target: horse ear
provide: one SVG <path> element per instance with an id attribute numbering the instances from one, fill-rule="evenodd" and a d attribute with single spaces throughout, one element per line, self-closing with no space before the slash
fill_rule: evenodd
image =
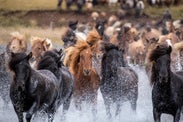
<path id="1" fill-rule="evenodd" d="M 31 57 L 32 59 L 32 52 L 30 52 L 27 56 L 28 61 Z"/>

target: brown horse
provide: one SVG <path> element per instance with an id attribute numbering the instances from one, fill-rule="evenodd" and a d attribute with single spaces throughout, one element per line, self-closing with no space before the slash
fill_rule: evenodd
<path id="1" fill-rule="evenodd" d="M 33 67 L 36 68 L 37 66 L 37 61 L 38 63 L 40 59 L 43 54 L 46 50 L 51 50 L 52 48 L 52 44 L 51 40 L 47 39 L 48 38 L 45 39 L 37 37 L 32 37 L 30 41 L 31 43 L 32 54 L 35 61 L 33 64 Z"/>
<path id="2" fill-rule="evenodd" d="M 27 42 L 25 40 L 24 36 L 22 35 L 18 32 L 14 32 L 12 33 L 11 34 L 11 39 L 8 43 L 6 49 L 7 53 L 9 54 L 11 52 L 18 53 L 22 52 L 26 52 L 27 50 Z"/>
<path id="3" fill-rule="evenodd" d="M 97 96 L 97 91 L 99 87 L 99 82 L 100 80 L 98 75 L 95 70 L 92 66 L 92 52 L 90 46 L 87 42 L 83 41 L 77 41 L 75 47 L 69 47 L 67 50 L 70 48 L 75 51 L 70 51 L 73 53 L 71 54 L 67 54 L 66 52 L 66 55 L 70 55 L 70 63 L 69 68 L 71 72 L 74 76 L 75 80 L 74 87 L 74 94 L 73 92 L 76 108 L 81 109 L 81 102 L 84 101 L 85 101 L 92 104 L 93 110 L 96 110 Z"/>

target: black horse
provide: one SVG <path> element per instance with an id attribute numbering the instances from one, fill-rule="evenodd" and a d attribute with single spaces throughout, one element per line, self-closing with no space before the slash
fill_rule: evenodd
<path id="1" fill-rule="evenodd" d="M 54 51 L 46 51 L 43 56 L 39 63 L 38 64 L 38 70 L 40 70 L 44 69 L 49 70 L 53 73 L 54 73 L 58 80 L 58 84 L 57 84 L 59 87 L 59 93 L 56 100 L 57 102 L 57 106 L 59 107 L 62 103 L 63 105 L 63 114 L 62 119 L 66 118 L 65 117 L 65 115 L 69 108 L 71 100 L 71 98 L 73 91 L 73 87 L 74 79 L 72 75 L 69 71 L 67 67 L 63 66 L 63 64 L 60 60 L 60 59 L 62 56 L 62 51 L 52 50 Z"/>
<path id="2" fill-rule="evenodd" d="M 106 111 L 109 119 L 111 118 L 111 114 L 110 109 L 111 104 L 114 103 L 116 106 L 116 115 L 118 115 L 120 111 L 120 108 L 123 102 L 128 101 L 130 101 L 132 109 L 135 110 L 136 110 L 136 105 L 138 94 L 138 77 L 136 73 L 130 67 L 126 66 L 126 65 L 123 58 L 123 51 L 121 50 L 116 46 L 110 43 L 105 43 L 103 48 L 104 50 L 104 54 L 102 60 L 102 78 L 100 86 L 100 89 L 103 96 L 104 102 L 106 107 Z"/>
<path id="3" fill-rule="evenodd" d="M 4 53 L 0 54 L 0 95 L 4 102 L 4 109 L 6 109 L 9 102 L 10 102 L 10 98 L 9 94 L 10 86 L 11 77 L 7 69 L 6 64 L 7 66 L 6 59 L 7 61 L 6 56 L 6 55 L 7 54 Z"/>
<path id="4" fill-rule="evenodd" d="M 151 76 L 151 83 L 153 84 L 152 95 L 153 110 L 154 120 L 156 122 L 160 122 L 160 118 L 162 113 L 170 114 L 173 115 L 174 119 L 174 122 L 179 122 L 180 118 L 181 110 L 183 103 L 183 78 L 181 74 L 183 73 L 179 72 L 175 73 L 172 72 L 170 67 L 171 59 L 170 55 L 171 55 L 172 48 L 171 46 L 163 45 L 159 45 L 150 53 L 149 57 L 149 61 L 152 63 Z"/>
<path id="5" fill-rule="evenodd" d="M 10 97 L 16 113 L 20 122 L 23 122 L 23 112 L 26 112 L 26 118 L 27 122 L 30 122 L 33 114 L 34 114 L 38 111 L 45 111 L 48 115 L 48 121 L 51 122 L 53 121 L 53 117 L 56 110 L 58 108 L 55 99 L 57 98 L 58 94 L 57 79 L 53 73 L 48 70 L 36 70 L 32 69 L 29 63 L 29 59 L 33 56 L 31 52 L 28 56 L 26 53 L 11 53 L 11 55 L 9 65 L 10 70 L 14 73 L 13 78 L 13 80 L 10 87 Z"/>

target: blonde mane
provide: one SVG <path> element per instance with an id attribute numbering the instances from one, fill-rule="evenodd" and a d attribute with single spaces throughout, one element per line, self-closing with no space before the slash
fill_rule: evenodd
<path id="1" fill-rule="evenodd" d="M 83 41 L 79 41 L 79 39 L 76 44 L 74 44 L 76 45 L 72 47 L 68 47 L 66 50 L 66 55 L 64 59 L 64 64 L 67 66 L 69 66 L 69 68 L 72 74 L 75 74 L 78 70 L 78 61 L 80 56 L 80 52 L 84 50 L 85 49 L 90 48 L 90 47 L 87 42 Z"/>

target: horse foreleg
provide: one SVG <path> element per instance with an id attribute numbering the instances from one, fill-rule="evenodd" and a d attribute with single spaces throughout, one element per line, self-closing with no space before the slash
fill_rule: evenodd
<path id="1" fill-rule="evenodd" d="M 180 118 L 181 111 L 181 107 L 179 108 L 178 108 L 175 115 L 174 116 L 174 122 L 179 122 Z"/>
<path id="2" fill-rule="evenodd" d="M 121 111 L 121 106 L 120 102 L 117 102 L 116 105 L 116 109 L 115 116 L 118 116 Z"/>
<path id="3" fill-rule="evenodd" d="M 61 118 L 61 120 L 62 122 L 65 121 L 65 117 L 68 110 L 70 106 L 71 100 L 71 98 L 72 94 L 64 101 L 63 106 L 63 114 Z"/>
<path id="4" fill-rule="evenodd" d="M 34 102 L 30 109 L 28 111 L 26 115 L 26 118 L 27 122 L 30 122 L 31 119 L 33 114 L 37 109 L 37 104 L 38 103 Z"/>
<path id="5" fill-rule="evenodd" d="M 156 108 L 153 108 L 153 112 L 154 122 L 160 122 L 160 119 L 161 113 L 156 110 Z"/>
<path id="6" fill-rule="evenodd" d="M 62 3 L 63 0 L 58 0 L 57 7 L 60 7 Z"/>
<path id="7" fill-rule="evenodd" d="M 16 109 L 16 107 L 14 107 L 16 113 L 18 117 L 19 122 L 23 122 L 23 112 L 19 110 L 19 108 Z"/>
<path id="8" fill-rule="evenodd" d="M 93 118 L 93 122 L 96 122 L 97 114 L 97 92 L 96 90 L 96 95 L 95 93 L 92 97 L 92 110 Z"/>
<path id="9" fill-rule="evenodd" d="M 105 102 L 106 114 L 107 116 L 109 121 L 110 121 L 112 116 L 110 110 L 111 103 L 110 100 L 107 99 L 103 101 L 105 101 L 104 104 Z"/>

